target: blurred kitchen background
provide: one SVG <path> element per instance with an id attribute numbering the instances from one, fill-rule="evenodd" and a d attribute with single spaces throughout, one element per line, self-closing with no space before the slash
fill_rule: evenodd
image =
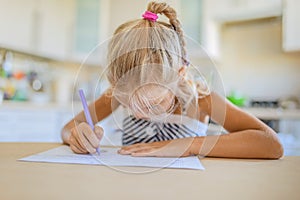
<path id="1" fill-rule="evenodd" d="M 77 96 L 72 93 L 80 87 L 84 89 L 89 100 L 93 98 L 93 91 L 103 67 L 99 54 L 91 55 L 86 59 L 92 49 L 98 44 L 110 37 L 117 26 L 127 20 L 140 18 L 146 7 L 148 1 L 144 0 L 0 0 L 0 142 L 30 141 L 49 142 L 61 142 L 60 133 L 60 128 L 82 108 Z M 280 138 L 284 145 L 286 155 L 300 155 L 300 11 L 300 1 L 295 0 L 166 0 L 176 8 L 186 35 L 201 44 L 215 64 L 223 80 L 227 98 L 243 109 L 253 114 L 277 131 Z M 191 60 L 204 65 L 212 61 L 207 57 L 195 50 L 190 53 Z M 102 93 L 105 87 L 101 87 L 97 92 Z"/>

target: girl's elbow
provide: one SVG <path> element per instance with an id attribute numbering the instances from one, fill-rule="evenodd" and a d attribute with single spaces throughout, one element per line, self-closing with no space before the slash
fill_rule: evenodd
<path id="1" fill-rule="evenodd" d="M 284 152 L 284 150 L 282 144 L 278 141 L 276 141 L 275 144 L 274 144 L 270 155 L 272 156 L 269 158 L 274 159 L 279 159 L 283 156 Z"/>
<path id="2" fill-rule="evenodd" d="M 270 143 L 269 141 L 269 147 L 267 153 L 268 151 L 268 157 L 271 159 L 279 159 L 283 156 L 284 152 L 283 146 L 282 145 L 278 138 L 275 135 L 274 139 L 273 137 Z"/>
<path id="3" fill-rule="evenodd" d="M 259 133 L 261 140 L 261 145 L 262 149 L 260 150 L 264 151 L 263 156 L 264 158 L 269 159 L 279 159 L 283 156 L 284 152 L 283 146 L 282 145 L 276 134 L 273 130 L 262 130 L 264 131 L 260 131 Z"/>

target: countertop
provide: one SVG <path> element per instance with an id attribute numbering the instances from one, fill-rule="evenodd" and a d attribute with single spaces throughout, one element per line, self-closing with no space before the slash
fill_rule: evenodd
<path id="1" fill-rule="evenodd" d="M 72 102 L 68 103 L 63 103 L 63 104 L 52 102 L 40 103 L 36 103 L 28 101 L 3 101 L 1 105 L 0 103 L 0 110 L 5 111 L 17 110 L 26 111 L 50 111 L 48 110 L 57 111 L 62 111 L 71 112 L 74 108 L 75 110 L 79 109 L 82 109 L 82 105 L 81 102 L 77 101 Z"/>
<path id="2" fill-rule="evenodd" d="M 273 108 L 262 108 L 250 107 L 246 107 L 241 109 L 243 110 L 254 115 L 255 116 L 261 119 L 268 120 L 278 120 L 285 119 L 300 120 L 300 109 L 291 109 Z"/>
<path id="3" fill-rule="evenodd" d="M 52 103 L 42 103 L 24 102 L 4 101 L 0 106 L 0 111 L 21 110 L 41 111 L 45 110 L 58 111 L 73 112 L 75 113 L 82 110 L 82 105 L 80 101 L 76 101 L 64 104 Z M 269 108 L 244 107 L 241 108 L 241 109 L 252 114 L 257 117 L 261 119 L 268 120 L 274 120 L 287 119 L 300 120 L 300 109 L 295 109 Z"/>
<path id="4" fill-rule="evenodd" d="M 53 143 L 0 143 L 0 199 L 19 200 L 28 199 L 32 200 L 39 199 L 65 199 L 79 200 L 86 199 L 128 199 L 132 200 L 137 199 L 219 199 L 226 200 L 241 199 L 245 200 L 249 199 L 296 200 L 300 199 L 299 187 L 300 183 L 300 157 L 285 157 L 279 160 L 230 159 L 206 158 L 201 160 L 206 169 L 205 171 L 197 170 L 173 169 L 162 169 L 149 173 L 136 174 L 132 173 L 126 173 L 112 169 L 106 166 L 99 166 L 68 164 L 40 163 L 32 162 L 23 162 L 17 161 L 17 159 L 44 151 L 62 145 Z M 123 166 L 123 170 L 129 169 Z M 129 168 L 132 171 L 136 168 Z"/>

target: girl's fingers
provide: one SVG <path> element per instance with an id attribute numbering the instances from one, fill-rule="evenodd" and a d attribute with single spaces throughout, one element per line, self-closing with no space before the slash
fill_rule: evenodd
<path id="1" fill-rule="evenodd" d="M 72 135 L 71 134 L 70 141 L 70 146 L 73 151 L 73 152 L 82 154 L 84 153 L 88 153 L 85 148 L 81 146 L 77 139 L 77 138 Z"/>
<path id="2" fill-rule="evenodd" d="M 74 152 L 87 153 L 92 153 L 96 152 L 96 148 L 98 148 L 100 144 L 100 140 L 102 139 L 103 135 L 103 130 L 100 126 L 95 126 L 95 131 L 92 130 L 90 126 L 86 123 L 80 123 L 79 125 L 75 127 L 71 130 L 70 145 L 70 147 L 72 143 L 75 147 L 71 147 L 74 149 Z"/>
<path id="3" fill-rule="evenodd" d="M 71 129 L 70 144 L 71 147 L 71 143 L 72 144 L 77 147 L 77 150 L 78 148 L 81 152 L 85 152 L 87 153 L 86 149 L 81 142 L 78 137 L 78 133 L 77 130 L 73 129 L 72 131 Z"/>
<path id="4" fill-rule="evenodd" d="M 100 140 L 102 139 L 103 135 L 103 131 L 102 127 L 96 126 L 94 132 L 91 128 L 87 123 L 80 123 L 80 124 L 72 129 L 71 128 L 70 145 L 71 149 L 76 153 L 95 153 L 100 144 Z"/>
<path id="5" fill-rule="evenodd" d="M 75 145 L 71 144 L 70 145 L 71 150 L 75 153 L 81 153 L 81 152 Z"/>
<path id="6" fill-rule="evenodd" d="M 123 155 L 127 155 L 131 154 L 131 152 L 123 149 L 119 149 L 118 152 L 118 153 Z"/>
<path id="7" fill-rule="evenodd" d="M 88 124 L 84 123 L 80 123 L 82 124 L 79 124 L 77 128 L 78 128 L 78 137 L 80 142 L 86 150 L 90 153 L 94 153 L 96 152 L 96 148 L 97 146 L 95 141 L 95 137 L 97 141 L 98 140 L 95 135 L 93 133 L 92 129 L 90 128 Z M 94 135 L 94 139 L 93 136 L 91 135 Z M 92 142 L 93 144 L 93 145 L 91 144 Z M 96 147 L 93 146 L 95 145 Z"/>
<path id="8" fill-rule="evenodd" d="M 118 151 L 119 153 L 124 155 L 141 156 L 174 156 L 174 148 L 171 147 L 175 145 L 172 145 L 170 146 L 171 141 L 170 141 L 166 140 L 168 141 L 164 141 L 149 143 L 144 143 L 136 144 L 128 146 L 123 147 Z"/>
<path id="9" fill-rule="evenodd" d="M 131 155 L 135 157 L 144 157 L 155 156 L 154 152 L 152 148 L 146 148 L 148 149 L 143 149 L 132 153 Z"/>
<path id="10" fill-rule="evenodd" d="M 142 148 L 149 145 L 150 144 L 142 143 L 138 143 L 140 144 L 135 144 L 127 146 L 123 146 L 121 149 L 125 151 L 130 151 L 136 149 Z"/>
<path id="11" fill-rule="evenodd" d="M 94 132 L 90 127 L 89 125 L 85 123 L 81 123 L 79 126 L 79 128 L 80 132 L 84 135 L 89 144 L 94 148 L 97 148 L 99 145 L 100 141 Z"/>
<path id="12" fill-rule="evenodd" d="M 123 147 L 117 152 L 124 155 L 126 155 L 131 154 L 137 152 L 141 152 L 139 151 L 145 150 L 151 148 L 151 145 L 149 144 L 138 144 L 134 145 Z"/>
<path id="13" fill-rule="evenodd" d="M 80 154 L 86 154 L 87 152 L 87 151 L 79 149 L 78 146 L 76 146 L 72 144 L 71 143 L 70 147 L 73 152 Z"/>
<path id="14" fill-rule="evenodd" d="M 95 130 L 94 131 L 96 135 L 96 136 L 99 140 L 100 142 L 103 136 L 104 132 L 103 128 L 99 126 L 95 126 Z"/>

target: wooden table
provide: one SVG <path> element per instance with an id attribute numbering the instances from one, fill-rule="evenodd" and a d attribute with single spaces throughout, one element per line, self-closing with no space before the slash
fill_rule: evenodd
<path id="1" fill-rule="evenodd" d="M 120 172 L 105 166 L 78 165 L 72 164 L 38 163 L 16 161 L 17 159 L 53 148 L 62 145 L 51 143 L 0 143 L 0 199 L 3 200 L 33 200 L 60 199 L 85 200 L 100 199 L 104 200 L 115 199 L 195 199 L 199 200 L 216 199 L 235 199 L 242 200 L 249 199 L 253 200 L 262 199 L 277 199 L 300 200 L 300 157 L 285 157 L 279 160 L 261 160 L 227 159 L 208 158 L 202 159 L 202 163 L 206 167 L 206 171 L 195 170 L 173 169 L 163 169 L 148 173 L 136 174 Z M 134 168 L 123 167 L 118 169 L 133 171 Z M 138 171 L 142 168 L 136 168 Z"/>

